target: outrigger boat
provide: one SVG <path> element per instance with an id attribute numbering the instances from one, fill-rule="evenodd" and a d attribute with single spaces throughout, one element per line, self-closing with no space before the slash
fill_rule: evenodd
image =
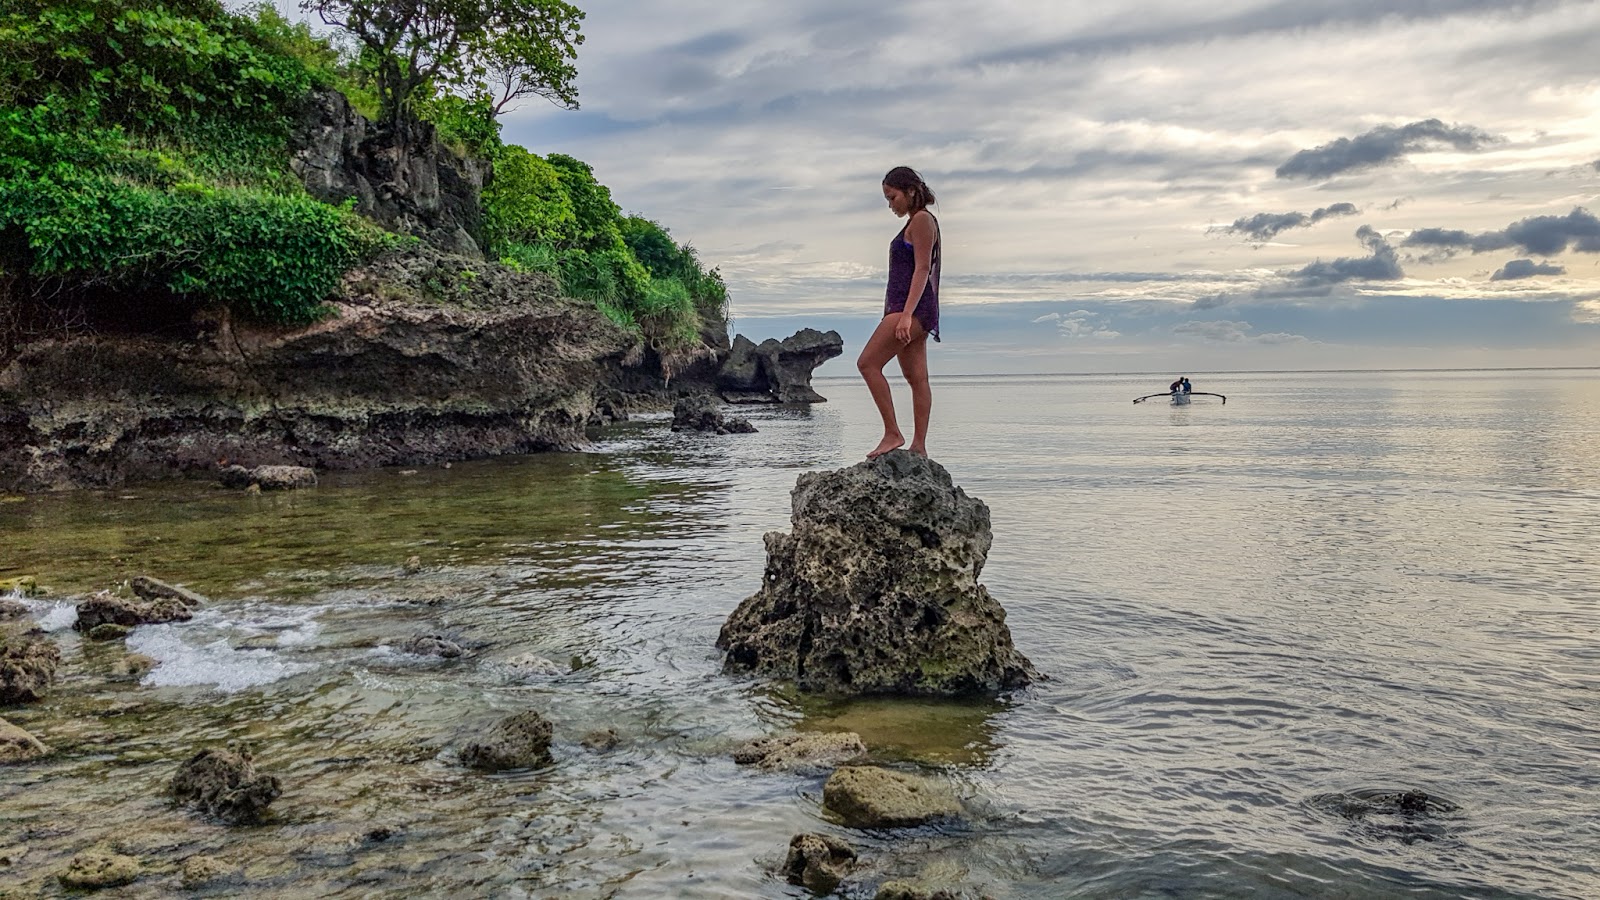
<path id="1" fill-rule="evenodd" d="M 1191 392 L 1169 391 L 1142 396 L 1133 400 L 1134 404 L 1156 397 L 1169 397 L 1173 406 L 1189 405 L 1191 397 L 1202 396 L 1215 396 L 1222 399 L 1224 405 L 1227 400 L 1226 396 L 1221 394 L 1208 392 Z"/>

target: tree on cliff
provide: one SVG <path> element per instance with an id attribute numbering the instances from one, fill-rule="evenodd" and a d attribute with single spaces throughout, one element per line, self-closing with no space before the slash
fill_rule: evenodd
<path id="1" fill-rule="evenodd" d="M 485 99 L 493 116 L 519 97 L 540 96 L 567 108 L 578 108 L 575 61 L 577 48 L 584 40 L 579 25 L 585 14 L 561 0 L 301 0 L 301 9 L 316 13 L 324 23 L 346 30 L 356 38 L 373 64 L 382 122 L 398 122 L 420 91 L 433 87 Z"/>

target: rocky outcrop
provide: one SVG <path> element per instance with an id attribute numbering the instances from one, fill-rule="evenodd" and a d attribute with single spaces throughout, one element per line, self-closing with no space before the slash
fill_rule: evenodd
<path id="1" fill-rule="evenodd" d="M 208 748 L 197 753 L 183 764 L 171 782 L 170 791 L 179 802 L 191 803 L 203 811 L 233 824 L 256 822 L 268 806 L 281 795 L 282 789 L 278 777 L 257 773 L 249 752 L 242 749 L 217 750 Z"/>
<path id="2" fill-rule="evenodd" d="M 0 707 L 33 702 L 42 699 L 54 678 L 61 654 L 54 642 L 0 630 Z"/>
<path id="3" fill-rule="evenodd" d="M 851 871 L 857 860 L 857 851 L 846 842 L 825 834 L 807 833 L 797 835 L 791 840 L 783 867 L 784 878 L 790 883 L 803 886 L 817 895 L 831 894 Z"/>
<path id="4" fill-rule="evenodd" d="M 783 340 L 769 339 L 758 346 L 742 335 L 736 337 L 716 376 L 716 385 L 728 402 L 745 403 L 779 402 L 783 403 L 822 402 L 826 399 L 811 388 L 811 377 L 814 370 L 824 362 L 843 353 L 843 341 L 837 331 L 821 332 L 808 327 Z"/>
<path id="5" fill-rule="evenodd" d="M 438 142 L 433 125 L 413 120 L 381 127 L 357 113 L 343 94 L 331 89 L 318 89 L 309 94 L 298 123 L 291 136 L 291 167 L 311 195 L 331 204 L 354 198 L 356 211 L 395 231 L 416 235 L 437 248 L 456 254 L 481 258 L 483 245 L 481 194 L 492 169 L 487 160 L 458 156 Z"/>
<path id="6" fill-rule="evenodd" d="M 681 398 L 674 405 L 674 416 L 671 428 L 674 432 L 694 431 L 718 434 L 753 433 L 758 430 L 745 419 L 738 417 L 725 417 L 719 407 L 719 401 L 708 395 L 696 394 Z"/>
<path id="7" fill-rule="evenodd" d="M 499 722 L 481 740 L 468 743 L 460 753 L 461 762 L 468 767 L 488 771 L 538 766 L 550 763 L 553 759 L 549 750 L 553 732 L 551 724 L 536 712 L 528 711 L 511 716 Z"/>
<path id="8" fill-rule="evenodd" d="M 858 735 L 851 732 L 838 733 L 799 733 L 760 738 L 746 743 L 734 752 L 734 761 L 741 765 L 752 765 L 763 770 L 810 773 L 824 771 L 865 755 L 868 750 Z"/>
<path id="9" fill-rule="evenodd" d="M 49 753 L 48 748 L 29 732 L 0 717 L 0 764 L 26 762 Z"/>
<path id="10" fill-rule="evenodd" d="M 938 819 L 957 817 L 961 811 L 960 804 L 952 792 L 942 784 L 907 773 L 869 766 L 851 766 L 837 769 L 824 785 L 823 808 L 842 824 L 857 828 L 911 827 Z"/>
<path id="11" fill-rule="evenodd" d="M 77 604 L 77 619 L 73 628 L 86 634 L 93 633 L 98 626 L 109 625 L 131 628 L 148 624 L 160 624 L 190 620 L 193 616 L 191 609 L 182 600 L 175 597 L 165 597 L 149 600 L 136 600 L 118 596 L 107 591 L 101 591 L 86 597 Z M 111 639 L 117 636 L 103 633 L 99 639 Z"/>
<path id="12" fill-rule="evenodd" d="M 125 481 L 215 470 L 219 459 L 245 466 L 294 465 L 324 470 L 422 464 L 583 446 L 600 395 L 612 392 L 612 377 L 635 340 L 588 303 L 561 297 L 549 279 L 420 249 L 386 257 L 351 273 L 323 322 L 293 328 L 252 325 L 214 309 L 161 329 L 136 334 L 95 332 L 35 340 L 0 364 L 0 492 L 117 485 Z"/>
<path id="13" fill-rule="evenodd" d="M 1025 685 L 1038 676 L 1030 662 L 1014 648 L 1003 610 L 978 581 L 992 541 L 988 507 L 953 484 L 948 472 L 937 463 L 906 451 L 896 451 L 842 470 L 801 474 L 792 495 L 792 533 L 770 532 L 765 537 L 768 556 L 761 589 L 741 603 L 724 624 L 716 645 L 727 651 L 726 668 L 789 679 L 803 690 L 835 694 L 890 694 L 946 696 L 992 693 Z"/>

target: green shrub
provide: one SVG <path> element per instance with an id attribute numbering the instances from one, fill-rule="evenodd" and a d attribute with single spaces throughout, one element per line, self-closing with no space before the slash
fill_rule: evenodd
<path id="1" fill-rule="evenodd" d="M 513 242 L 501 245 L 501 263 L 518 271 L 543 273 L 557 280 L 557 285 L 561 286 L 561 254 L 548 244 L 526 244 Z"/>
<path id="2" fill-rule="evenodd" d="M 563 185 L 560 170 L 544 159 L 516 145 L 506 145 L 495 157 L 493 178 L 483 194 L 486 234 L 495 253 L 508 256 L 505 248 L 513 244 L 542 245 L 563 249 L 577 246 L 577 221 L 571 199 Z"/>

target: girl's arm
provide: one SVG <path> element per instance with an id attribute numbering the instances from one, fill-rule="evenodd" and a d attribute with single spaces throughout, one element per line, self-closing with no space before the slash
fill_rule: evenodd
<path id="1" fill-rule="evenodd" d="M 913 217 L 907 228 L 907 236 L 912 244 L 914 252 L 914 269 L 907 298 L 902 315 L 895 328 L 895 336 L 902 341 L 910 341 L 913 332 L 914 312 L 928 283 L 935 232 L 932 214 L 922 215 L 923 210 L 919 210 Z"/>

